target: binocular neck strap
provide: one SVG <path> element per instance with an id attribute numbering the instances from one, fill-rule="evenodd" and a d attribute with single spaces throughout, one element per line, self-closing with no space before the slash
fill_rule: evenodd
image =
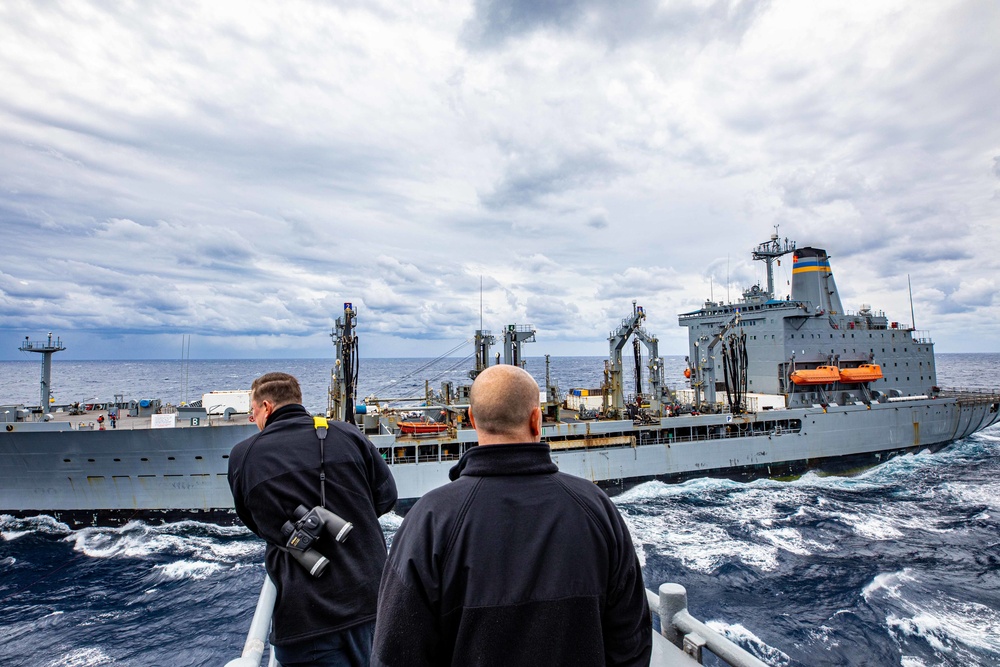
<path id="1" fill-rule="evenodd" d="M 324 457 L 325 439 L 327 435 L 328 427 L 328 423 L 326 417 L 314 416 L 314 426 L 320 445 L 320 465 L 319 469 L 320 485 L 320 505 L 326 509 L 325 496 L 325 464 Z"/>

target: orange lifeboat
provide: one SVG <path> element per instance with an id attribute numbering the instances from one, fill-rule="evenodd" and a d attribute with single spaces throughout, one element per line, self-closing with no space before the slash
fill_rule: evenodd
<path id="1" fill-rule="evenodd" d="M 793 371 L 790 375 L 790 379 L 797 385 L 817 385 L 834 383 L 840 381 L 840 369 L 835 366 L 820 366 L 814 369 L 806 369 Z"/>
<path id="2" fill-rule="evenodd" d="M 433 421 L 425 417 L 398 422 L 401 433 L 405 435 L 430 435 L 442 433 L 448 429 L 447 423 Z"/>
<path id="3" fill-rule="evenodd" d="M 856 368 L 846 368 L 840 370 L 840 381 L 846 383 L 859 383 L 875 381 L 881 379 L 883 376 L 880 366 L 875 364 L 863 364 Z"/>

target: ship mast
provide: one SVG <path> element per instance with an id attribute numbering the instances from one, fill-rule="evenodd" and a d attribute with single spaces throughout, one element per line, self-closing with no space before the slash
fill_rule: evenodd
<path id="1" fill-rule="evenodd" d="M 355 398 L 358 369 L 358 340 L 354 331 L 357 321 L 357 314 L 352 303 L 345 303 L 343 316 L 337 319 L 331 336 L 336 348 L 335 365 L 331 372 L 331 385 L 329 391 L 327 417 L 354 424 L 355 414 Z"/>
<path id="2" fill-rule="evenodd" d="M 60 337 L 53 341 L 53 334 L 49 331 L 47 342 L 31 341 L 26 337 L 19 350 L 23 352 L 34 352 L 43 354 L 42 368 L 40 386 L 40 410 L 44 413 L 48 408 L 51 397 L 51 368 L 52 354 L 66 349 L 61 343 Z"/>
<path id="3" fill-rule="evenodd" d="M 774 299 L 773 262 L 783 255 L 793 252 L 796 248 L 795 241 L 789 241 L 786 236 L 783 245 L 777 232 L 779 226 L 775 224 L 775 231 L 771 236 L 769 241 L 759 244 L 752 254 L 753 260 L 761 260 L 766 263 L 767 281 L 767 299 Z"/>

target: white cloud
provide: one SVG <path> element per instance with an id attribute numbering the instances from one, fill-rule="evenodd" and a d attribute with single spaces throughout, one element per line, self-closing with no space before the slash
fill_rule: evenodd
<path id="1" fill-rule="evenodd" d="M 997 184 L 1000 137 L 993 98 L 1000 87 L 1000 7 L 990 2 L 955 0 L 930 4 L 714 0 L 620 3 L 583 0 L 555 4 L 474 2 L 410 7 L 396 3 L 198 3 L 175 6 L 4 4 L 0 13 L 0 230 L 7 250 L 0 272 L 0 357 L 12 357 L 23 335 L 60 328 L 97 345 L 118 336 L 149 336 L 148 355 L 174 354 L 172 334 L 197 332 L 208 350 L 234 356 L 268 354 L 329 355 L 328 333 L 345 300 L 360 305 L 360 330 L 379 340 L 379 356 L 438 353 L 479 326 L 480 304 L 487 329 L 535 320 L 541 355 L 587 340 L 602 354 L 604 338 L 637 299 L 645 305 L 664 354 L 684 352 L 676 313 L 763 279 L 747 255 L 779 223 L 781 235 L 830 250 L 846 307 L 869 303 L 896 319 L 907 320 L 906 275 L 929 313 L 919 318 L 945 350 L 1000 350 L 992 283 L 998 268 Z"/>

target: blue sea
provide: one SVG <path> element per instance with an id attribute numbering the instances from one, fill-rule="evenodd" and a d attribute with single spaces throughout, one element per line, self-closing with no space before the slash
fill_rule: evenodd
<path id="1" fill-rule="evenodd" d="M 615 498 L 637 544 L 648 589 L 673 581 L 688 587 L 690 611 L 771 665 L 987 666 L 1000 664 L 1000 427 L 994 427 L 940 451 L 900 457 L 850 478 L 808 474 L 794 481 L 762 480 L 747 484 L 705 478 L 677 485 L 647 483 Z M 0 666 L 221 665 L 240 654 L 263 578 L 263 543 L 240 526 L 223 527 L 193 522 L 72 530 L 48 517 L 21 520 L 0 516 Z M 64 362 L 55 357 L 52 380 L 57 403 L 113 398 L 160 398 L 165 403 L 191 402 L 210 390 L 245 389 L 258 374 L 279 369 L 299 376 L 310 411 L 325 410 L 330 368 L 329 360 Z M 447 358 L 430 365 L 428 359 L 361 360 L 359 395 L 422 396 L 425 377 L 436 390 L 442 381 L 465 382 L 468 360 Z M 1000 385 L 1000 354 L 939 354 L 938 383 L 947 387 L 987 387 Z M 38 359 L 0 363 L 4 386 L 0 403 L 38 403 Z M 560 388 L 599 386 L 603 368 L 602 358 L 553 358 L 549 374 Z M 665 359 L 671 386 L 681 386 L 682 357 Z M 528 358 L 528 368 L 542 385 L 547 371 L 544 358 Z M 382 519 L 388 541 L 402 519 L 392 514 Z"/>

